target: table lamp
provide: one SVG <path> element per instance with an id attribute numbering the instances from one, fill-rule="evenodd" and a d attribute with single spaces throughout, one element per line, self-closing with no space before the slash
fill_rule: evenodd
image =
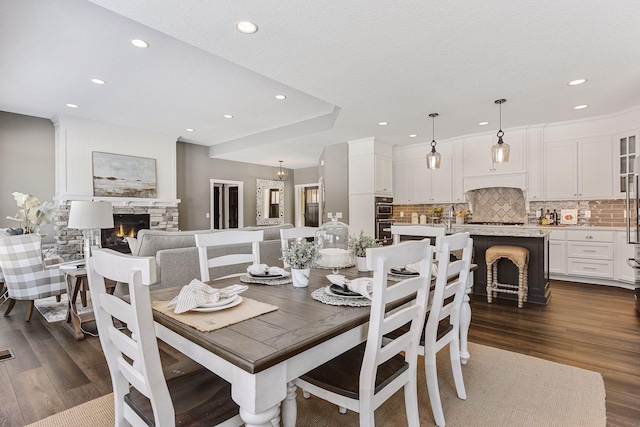
<path id="1" fill-rule="evenodd" d="M 100 229 L 110 228 L 114 228 L 114 221 L 112 211 L 112 206 L 110 202 L 82 201 L 71 201 L 68 225 L 69 228 L 79 229 L 83 231 L 83 251 L 85 259 L 91 255 L 91 246 L 101 246 L 101 236 Z"/>

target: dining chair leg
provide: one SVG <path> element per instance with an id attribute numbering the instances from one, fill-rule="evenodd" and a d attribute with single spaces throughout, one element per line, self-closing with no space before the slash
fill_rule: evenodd
<path id="1" fill-rule="evenodd" d="M 30 300 L 28 303 L 28 306 L 25 320 L 28 322 L 29 320 L 30 322 L 33 313 L 34 307 L 34 300 Z"/>
<path id="2" fill-rule="evenodd" d="M 16 300 L 9 298 L 9 304 L 6 311 L 5 310 L 4 316 L 8 316 L 14 307 L 15 305 Z"/>
<path id="3" fill-rule="evenodd" d="M 463 400 L 466 400 L 466 390 L 464 384 L 462 369 L 461 365 L 459 348 L 458 343 L 455 338 L 453 341 L 449 343 L 450 351 L 450 357 L 452 370 L 457 393 L 458 397 Z"/>
<path id="4" fill-rule="evenodd" d="M 345 407 L 339 406 L 339 413 L 342 414 L 346 414 L 347 410 Z"/>
<path id="5" fill-rule="evenodd" d="M 405 403 L 408 422 L 409 427 L 420 427 L 419 412 L 417 396 L 417 371 L 411 375 L 412 380 L 407 383 L 404 388 Z"/>
<path id="6" fill-rule="evenodd" d="M 438 383 L 437 371 L 435 353 L 433 354 L 425 355 L 425 365 L 426 379 L 429 397 L 435 422 L 437 426 L 442 427 L 446 426 L 441 401 Z"/>

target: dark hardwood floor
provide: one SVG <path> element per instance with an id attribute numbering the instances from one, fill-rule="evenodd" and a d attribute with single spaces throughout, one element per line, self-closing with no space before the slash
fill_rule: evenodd
<path id="1" fill-rule="evenodd" d="M 552 286 L 552 297 L 548 306 L 529 305 L 519 310 L 514 302 L 500 300 L 491 304 L 479 300 L 473 301 L 470 341 L 534 356 L 598 372 L 603 375 L 606 391 L 606 407 L 609 426 L 640 426 L 640 316 L 636 315 L 632 291 L 610 287 L 553 281 Z M 102 354 L 98 338 L 90 337 L 82 341 L 75 341 L 69 332 L 58 323 L 48 324 L 36 310 L 30 323 L 24 321 L 26 303 L 18 303 L 10 317 L 0 317 L 0 349 L 12 348 L 16 359 L 0 361 L 0 426 L 22 426 L 111 392 L 109 372 Z M 182 357 L 167 346 L 161 345 L 163 360 L 170 364 Z"/>

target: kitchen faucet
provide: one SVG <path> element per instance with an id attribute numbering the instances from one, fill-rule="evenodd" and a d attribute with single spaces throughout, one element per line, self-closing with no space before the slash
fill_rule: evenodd
<path id="1" fill-rule="evenodd" d="M 453 216 L 455 213 L 455 209 L 454 205 L 450 205 L 449 209 L 448 210 L 448 216 L 446 216 L 443 220 L 447 232 L 451 232 L 452 228 L 452 222 Z"/>

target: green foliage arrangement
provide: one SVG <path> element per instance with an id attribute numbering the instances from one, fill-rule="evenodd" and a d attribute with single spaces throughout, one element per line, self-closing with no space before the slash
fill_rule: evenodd
<path id="1" fill-rule="evenodd" d="M 296 269 L 305 269 L 314 267 L 319 257 L 319 250 L 317 246 L 314 242 L 310 242 L 305 239 L 300 239 L 288 246 L 288 248 L 283 253 L 282 260 L 293 268 Z"/>
<path id="2" fill-rule="evenodd" d="M 371 248 L 380 247 L 381 243 L 376 239 L 370 236 L 363 235 L 365 231 L 361 230 L 357 238 L 350 238 L 349 243 L 349 249 L 354 253 L 356 257 L 366 257 L 366 249 Z"/>

